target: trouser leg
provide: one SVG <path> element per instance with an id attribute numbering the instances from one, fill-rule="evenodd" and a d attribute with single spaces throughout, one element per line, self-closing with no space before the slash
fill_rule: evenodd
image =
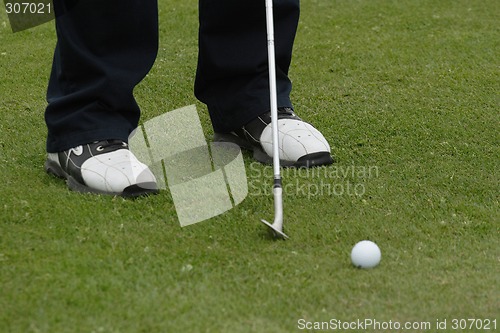
<path id="1" fill-rule="evenodd" d="M 133 96 L 133 89 L 149 71 L 156 57 L 158 45 L 158 24 L 157 1 L 150 0 L 53 0 L 56 17 L 57 42 L 47 94 L 48 105 L 45 114 L 48 131 L 47 152 L 56 152 L 96 140 L 109 139 L 121 139 L 126 141 L 131 131 L 136 128 L 140 115 L 140 110 Z"/>
<path id="2" fill-rule="evenodd" d="M 215 132 L 229 132 L 247 123 L 262 114 L 270 110 L 269 92 L 265 4 L 264 0 L 199 0 L 200 25 L 199 32 L 199 56 L 195 87 L 195 94 L 201 101 L 207 104 Z M 292 86 L 288 74 L 299 16 L 299 0 L 274 0 L 275 47 L 276 57 L 278 100 L 278 107 L 291 107 L 290 94 Z"/>

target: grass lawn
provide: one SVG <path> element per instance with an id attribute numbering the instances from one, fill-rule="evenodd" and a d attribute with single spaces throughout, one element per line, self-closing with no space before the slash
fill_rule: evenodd
<path id="1" fill-rule="evenodd" d="M 398 332 L 396 324 L 414 323 L 414 328 L 403 331 L 456 332 L 454 319 L 480 318 L 462 332 L 488 332 L 500 329 L 500 212 L 499 207 L 500 11 L 496 0 L 311 0 L 302 2 L 302 14 L 290 76 L 294 82 L 293 98 L 298 115 L 315 124 L 330 142 L 336 164 L 306 172 L 284 170 L 285 225 L 290 241 L 270 241 L 259 219 L 273 219 L 270 169 L 256 164 L 245 154 L 250 195 L 236 208 L 204 222 L 180 228 L 169 190 L 151 198 L 135 200 L 73 193 L 62 182 L 43 173 L 46 129 L 44 123 L 45 93 L 55 39 L 53 22 L 20 33 L 12 33 L 4 11 L 0 11 L 0 172 L 2 183 L 0 206 L 0 332 L 314 332 L 314 321 L 331 323 L 376 320 L 380 326 L 354 326 L 350 332 Z M 145 121 L 163 113 L 196 102 L 192 92 L 197 53 L 197 1 L 160 1 L 160 51 L 153 70 L 135 91 Z M 380 266 L 370 270 L 359 270 L 350 265 L 350 248 L 363 238 L 375 241 L 383 251 Z M 205 105 L 196 103 L 208 139 L 213 135 Z M 489 320 L 489 330 L 475 329 Z M 438 327 L 437 320 L 448 325 Z"/>

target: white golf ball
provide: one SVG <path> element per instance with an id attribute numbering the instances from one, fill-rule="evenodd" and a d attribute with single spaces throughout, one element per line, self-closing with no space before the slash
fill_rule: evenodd
<path id="1" fill-rule="evenodd" d="M 357 243 L 353 248 L 351 252 L 351 260 L 354 266 L 361 268 L 372 268 L 378 265 L 381 259 L 381 252 L 378 246 L 373 242 L 368 240 L 364 240 Z"/>

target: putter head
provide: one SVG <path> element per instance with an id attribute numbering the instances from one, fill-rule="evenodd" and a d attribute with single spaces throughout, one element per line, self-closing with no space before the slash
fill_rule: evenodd
<path id="1" fill-rule="evenodd" d="M 272 224 L 263 219 L 261 219 L 261 222 L 268 226 L 270 232 L 275 239 L 286 239 L 290 238 L 282 231 L 281 223 L 279 223 L 279 225 L 275 223 Z"/>

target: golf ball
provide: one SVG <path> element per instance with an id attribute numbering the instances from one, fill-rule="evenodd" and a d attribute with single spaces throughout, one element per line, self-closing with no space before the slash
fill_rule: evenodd
<path id="1" fill-rule="evenodd" d="M 372 268 L 378 265 L 381 259 L 381 252 L 378 246 L 373 242 L 368 240 L 364 240 L 355 244 L 351 252 L 351 260 L 354 266 L 361 268 Z"/>

